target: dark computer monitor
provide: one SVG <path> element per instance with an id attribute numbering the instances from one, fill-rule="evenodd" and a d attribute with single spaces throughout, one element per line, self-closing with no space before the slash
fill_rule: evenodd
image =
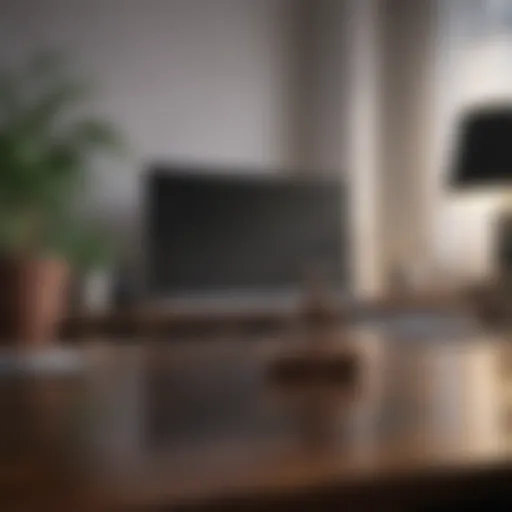
<path id="1" fill-rule="evenodd" d="M 221 173 L 174 166 L 162 166 L 152 169 L 147 178 L 148 257 L 147 262 L 148 291 L 152 297 L 233 296 L 289 294 L 299 291 L 310 271 L 320 273 L 328 286 L 337 291 L 347 291 L 347 221 L 345 189 L 340 180 L 335 179 L 301 178 L 283 175 L 259 175 L 233 171 Z"/>

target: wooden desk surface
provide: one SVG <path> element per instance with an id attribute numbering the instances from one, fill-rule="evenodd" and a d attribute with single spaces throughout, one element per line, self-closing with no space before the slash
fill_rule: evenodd
<path id="1" fill-rule="evenodd" d="M 415 496 L 418 482 L 459 480 L 464 476 L 489 475 L 496 471 L 512 477 L 512 347 L 505 340 L 476 335 L 473 339 L 419 343 L 389 340 L 372 331 L 359 331 L 348 334 L 333 333 L 329 351 L 356 351 L 362 362 L 360 378 L 351 388 L 328 385 L 285 387 L 274 384 L 268 378 L 269 361 L 300 344 L 297 338 L 262 340 L 252 343 L 229 341 L 163 344 L 147 341 L 119 347 L 111 343 L 92 343 L 80 349 L 85 365 L 78 375 L 3 378 L 0 382 L 0 499 L 6 495 L 17 506 L 15 487 L 25 499 L 31 492 L 38 503 L 50 492 L 49 475 L 54 473 L 80 484 L 69 488 L 90 496 L 92 487 L 117 510 L 152 505 L 197 506 L 221 502 L 238 504 L 236 510 L 257 509 L 258 500 L 279 499 L 334 489 L 342 501 L 359 489 L 363 498 L 394 488 L 394 499 L 405 499 L 407 488 Z"/>
<path id="2" fill-rule="evenodd" d="M 100 312 L 75 312 L 66 319 L 63 326 L 63 334 L 65 338 L 81 338 L 93 335 L 122 336 L 151 336 L 170 337 L 177 333 L 195 332 L 203 335 L 215 331 L 239 331 L 260 330 L 281 328 L 297 321 L 300 314 L 300 302 L 295 307 L 277 308 L 273 306 L 246 309 L 233 307 L 231 309 L 205 310 L 192 306 L 178 308 L 163 304 L 153 304 L 149 302 L 125 309 Z M 368 318 L 388 315 L 427 314 L 438 314 L 442 315 L 459 314 L 473 315 L 473 310 L 467 296 L 460 290 L 453 290 L 449 292 L 439 291 L 409 294 L 405 293 L 364 300 L 348 300 L 336 308 L 336 313 L 341 322 L 352 325 Z"/>

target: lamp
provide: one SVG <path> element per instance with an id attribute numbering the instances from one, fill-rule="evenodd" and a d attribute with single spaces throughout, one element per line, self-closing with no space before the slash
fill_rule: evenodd
<path id="1" fill-rule="evenodd" d="M 468 190 L 481 189 L 503 190 L 512 189 L 512 103 L 508 104 L 498 104 L 476 107 L 464 115 L 459 126 L 459 134 L 453 172 L 451 178 L 453 187 Z M 512 277 L 512 205 L 501 212 L 498 220 L 495 250 L 495 259 L 501 277 Z"/>

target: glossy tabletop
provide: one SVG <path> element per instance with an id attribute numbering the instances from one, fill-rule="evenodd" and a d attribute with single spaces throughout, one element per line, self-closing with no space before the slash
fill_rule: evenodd
<path id="1" fill-rule="evenodd" d="M 512 471 L 512 347 L 504 337 L 480 334 L 427 341 L 388 338 L 376 331 L 362 329 L 353 331 L 333 331 L 314 349 L 335 358 L 348 355 L 356 359 L 358 369 L 352 381 L 313 381 L 275 382 L 270 371 L 276 360 L 310 345 L 311 339 L 293 332 L 270 338 L 153 342 L 146 340 L 124 344 L 113 340 L 88 342 L 69 351 L 69 362 L 53 368 L 43 354 L 17 354 L 14 366 L 4 365 L 0 388 L 1 438 L 0 485 L 14 489 L 16 482 L 30 481 L 35 494 L 41 492 L 33 480 L 23 480 L 31 467 L 40 467 L 39 480 L 55 473 L 95 489 L 113 503 L 130 505 L 183 504 L 240 496 L 279 495 L 329 486 L 351 489 L 358 485 L 376 485 L 386 480 L 407 480 L 438 472 L 482 471 L 496 467 Z"/>

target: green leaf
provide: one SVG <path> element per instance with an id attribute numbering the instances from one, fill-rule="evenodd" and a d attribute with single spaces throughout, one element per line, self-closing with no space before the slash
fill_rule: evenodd
<path id="1" fill-rule="evenodd" d="M 31 250 L 36 243 L 41 250 L 58 250 L 69 253 L 78 262 L 100 260 L 103 244 L 98 242 L 99 236 L 92 235 L 71 214 L 76 207 L 78 196 L 86 191 L 88 165 L 99 151 L 122 154 L 124 147 L 122 138 L 113 125 L 104 120 L 80 116 L 77 109 L 87 96 L 88 90 L 83 84 L 69 77 L 59 58 L 52 54 L 41 56 L 32 62 L 25 73 L 0 73 L 0 247 L 23 249 L 29 243 Z"/>
<path id="2" fill-rule="evenodd" d="M 69 219 L 61 219 L 61 222 L 53 224 L 45 239 L 46 243 L 44 248 L 46 252 L 64 254 L 72 265 L 76 268 L 82 271 L 86 271 L 95 268 L 108 266 L 113 260 L 114 256 L 114 247 L 109 237 L 96 227 L 89 224 L 68 218 Z"/>

